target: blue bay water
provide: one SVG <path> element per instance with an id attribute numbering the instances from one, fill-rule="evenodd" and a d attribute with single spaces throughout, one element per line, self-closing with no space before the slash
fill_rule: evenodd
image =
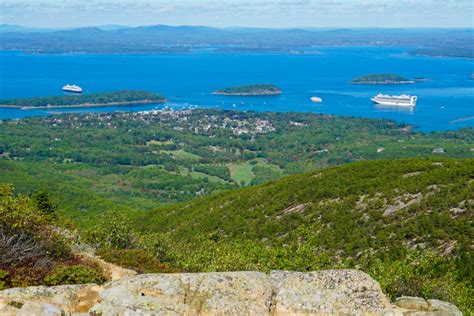
<path id="1" fill-rule="evenodd" d="M 66 83 L 82 85 L 86 93 L 102 92 L 123 89 L 140 89 L 162 93 L 169 99 L 167 106 L 178 109 L 192 105 L 197 107 L 263 111 L 296 111 L 390 119 L 414 125 L 423 131 L 449 130 L 474 125 L 474 119 L 451 123 L 451 121 L 474 116 L 474 81 L 468 78 L 474 71 L 474 60 L 450 58 L 437 58 L 406 55 L 403 48 L 356 47 L 349 48 L 317 48 L 318 54 L 219 53 L 213 52 L 197 52 L 188 54 L 138 55 L 114 54 L 107 55 L 71 54 L 47 55 L 0 52 L 0 98 L 19 98 L 62 94 L 61 87 Z M 0 119 L 65 112 L 143 111 L 162 107 L 162 105 L 125 106 L 44 110 L 25 110 L 0 108 Z M 213 95 L 211 91 L 228 86 L 254 83 L 274 83 L 284 91 L 284 95 L 265 97 L 232 97 Z M 430 80 L 410 85 L 352 85 L 348 83 L 353 77 L 372 73 L 395 73 L 409 78 L 424 77 Z M 398 94 L 405 93 L 418 95 L 418 105 L 413 109 L 393 108 L 374 105 L 369 98 L 378 93 Z M 323 97 L 323 103 L 311 103 L 310 96 Z"/>

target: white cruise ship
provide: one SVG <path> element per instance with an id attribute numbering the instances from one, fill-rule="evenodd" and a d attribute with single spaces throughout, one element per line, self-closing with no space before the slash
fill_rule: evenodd
<path id="1" fill-rule="evenodd" d="M 404 94 L 399 96 L 379 94 L 370 99 L 374 102 L 381 105 L 408 107 L 412 107 L 416 106 L 417 97 Z"/>
<path id="2" fill-rule="evenodd" d="M 81 87 L 76 85 L 70 85 L 68 84 L 62 87 L 62 89 L 63 91 L 68 92 L 78 93 L 82 93 L 83 91 Z"/>

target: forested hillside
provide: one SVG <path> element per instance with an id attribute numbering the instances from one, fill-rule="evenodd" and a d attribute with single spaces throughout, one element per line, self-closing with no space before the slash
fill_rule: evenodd
<path id="1" fill-rule="evenodd" d="M 298 113 L 265 113 L 211 110 L 169 111 L 131 113 L 98 113 L 58 115 L 0 122 L 0 181 L 15 184 L 17 190 L 29 194 L 40 188 L 49 191 L 52 197 L 68 217 L 81 218 L 80 223 L 106 210 L 127 211 L 155 208 L 157 204 L 189 200 L 198 196 L 260 183 L 283 176 L 349 162 L 371 159 L 390 159 L 408 157 L 474 157 L 474 130 L 469 128 L 451 132 L 425 134 L 413 131 L 409 126 L 396 124 L 392 121 Z M 445 154 L 433 153 L 433 148 L 445 148 Z"/>

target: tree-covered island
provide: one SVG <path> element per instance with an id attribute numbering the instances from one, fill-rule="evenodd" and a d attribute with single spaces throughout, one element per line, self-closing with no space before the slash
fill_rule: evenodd
<path id="1" fill-rule="evenodd" d="M 225 95 L 236 96 L 246 96 L 269 95 L 279 95 L 283 92 L 276 86 L 272 84 L 255 84 L 253 85 L 245 85 L 230 87 L 219 90 L 214 91 L 213 94 Z"/>
<path id="2" fill-rule="evenodd" d="M 415 81 L 410 79 L 405 78 L 401 76 L 394 74 L 372 74 L 368 75 L 362 76 L 354 78 L 349 82 L 352 84 L 411 84 L 415 83 Z"/>
<path id="3" fill-rule="evenodd" d="M 4 100 L 0 100 L 0 107 L 11 107 L 25 109 L 60 107 L 94 107 L 99 106 L 122 105 L 156 103 L 166 102 L 167 101 L 165 97 L 156 93 L 138 90 L 123 90 L 119 91 L 102 93 L 78 95 L 72 95 L 52 96 L 28 98 Z"/>

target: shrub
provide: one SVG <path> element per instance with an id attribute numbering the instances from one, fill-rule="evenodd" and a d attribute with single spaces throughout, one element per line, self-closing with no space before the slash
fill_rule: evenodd
<path id="1" fill-rule="evenodd" d="M 410 251 L 403 259 L 386 262 L 379 259 L 373 261 L 366 271 L 379 282 L 384 292 L 392 299 L 402 296 L 419 296 L 428 299 L 437 299 L 452 302 L 467 315 L 471 314 L 474 309 L 472 298 L 474 290 L 467 279 L 464 281 L 456 282 L 455 267 L 454 260 L 438 255 L 432 251 L 428 251 L 423 253 L 416 251 Z"/>
<path id="2" fill-rule="evenodd" d="M 25 264 L 30 263 L 39 257 L 46 255 L 46 251 L 42 245 L 36 239 L 33 235 L 22 230 L 14 231 L 16 230 L 8 230 L 0 228 L 0 262 L 2 266 L 8 266 L 18 264 Z"/>
<path id="3" fill-rule="evenodd" d="M 0 290 L 2 290 L 6 288 L 7 287 L 6 284 L 6 278 L 8 277 L 9 273 L 7 271 L 1 270 L 0 271 Z"/>
<path id="4" fill-rule="evenodd" d="M 7 288 L 14 287 L 24 287 L 42 285 L 44 277 L 50 272 L 50 268 L 52 264 L 52 261 L 48 259 L 45 262 L 40 258 L 37 265 L 23 266 L 13 266 L 6 269 L 9 273 L 8 277 L 5 282 Z"/>
<path id="5" fill-rule="evenodd" d="M 57 265 L 53 270 L 44 280 L 45 284 L 50 286 L 66 284 L 81 284 L 92 283 L 101 284 L 107 281 L 102 273 L 88 266 L 80 265 Z"/>
<path id="6" fill-rule="evenodd" d="M 44 191 L 39 191 L 32 195 L 33 202 L 36 204 L 36 208 L 43 213 L 52 217 L 55 217 L 55 206 L 50 200 L 48 192 Z"/>
<path id="7" fill-rule="evenodd" d="M 12 186 L 8 185 L 0 185 L 0 266 L 6 267 L 14 265 L 27 265 L 34 266 L 39 258 L 45 258 L 68 259 L 71 255 L 70 246 L 63 236 L 54 230 L 51 224 L 51 214 L 46 214 L 44 209 L 39 209 L 37 201 L 21 195 L 14 195 Z M 42 198 L 42 207 L 46 207 L 45 200 Z"/>
<path id="8" fill-rule="evenodd" d="M 13 191 L 13 187 L 10 185 L 0 185 L 0 227 L 18 230 L 23 230 L 30 233 L 37 233 L 42 231 L 47 224 L 47 219 L 42 212 L 38 211 L 31 202 L 29 198 L 22 195 L 14 196 Z"/>
<path id="9" fill-rule="evenodd" d="M 150 254 L 140 249 L 128 249 L 124 250 L 117 250 L 103 251 L 98 253 L 103 259 L 107 261 L 121 266 L 127 268 L 132 269 L 140 273 L 156 273 L 173 272 L 175 271 L 165 264 L 162 263 Z"/>
<path id="10" fill-rule="evenodd" d="M 90 243 L 99 248 L 110 250 L 111 249 L 124 249 L 129 248 L 132 246 L 134 235 L 133 237 L 132 228 L 130 222 L 125 216 L 116 213 L 103 215 L 96 226 L 91 230 L 86 233 L 86 240 Z"/>

